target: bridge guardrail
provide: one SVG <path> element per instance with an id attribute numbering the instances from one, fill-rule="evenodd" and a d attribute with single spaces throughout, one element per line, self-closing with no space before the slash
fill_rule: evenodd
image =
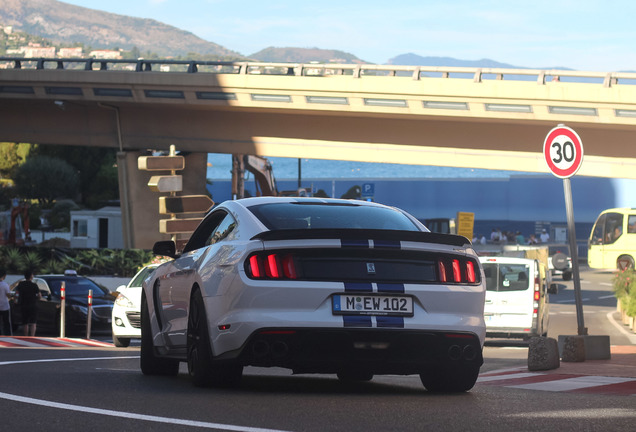
<path id="1" fill-rule="evenodd" d="M 237 74 L 258 75 L 317 76 L 349 75 L 353 78 L 360 78 L 374 76 L 410 77 L 415 80 L 433 77 L 460 79 L 472 79 L 475 83 L 487 80 L 534 81 L 543 86 L 549 82 L 574 82 L 594 84 L 610 87 L 619 84 L 636 85 L 636 72 L 597 72 L 550 69 L 482 68 L 470 67 L 412 66 L 363 64 L 297 63 L 241 62 L 185 60 L 153 59 L 117 59 L 0 57 L 0 69 L 46 69 L 95 71 L 120 70 L 140 72 L 185 73 Z"/>

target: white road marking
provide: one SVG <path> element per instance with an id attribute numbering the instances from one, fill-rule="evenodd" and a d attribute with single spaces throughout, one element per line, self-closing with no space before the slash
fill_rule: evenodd
<path id="1" fill-rule="evenodd" d="M 525 378 L 540 375 L 546 375 L 542 373 L 527 372 L 525 373 L 520 373 L 503 375 L 493 376 L 480 376 L 476 382 L 487 382 L 504 380 L 513 379 Z"/>
<path id="2" fill-rule="evenodd" d="M 599 301 L 600 299 L 615 298 L 615 296 L 613 295 L 606 295 L 608 296 L 604 296 L 598 297 Z"/>
<path id="3" fill-rule="evenodd" d="M 613 384 L 636 381 L 636 378 L 611 377 L 601 376 L 584 376 L 578 377 L 551 381 L 517 385 L 508 386 L 506 387 L 531 390 L 554 391 L 567 391 Z"/>
<path id="4" fill-rule="evenodd" d="M 243 432 L 287 432 L 281 430 L 242 426 L 190 420 L 148 415 L 119 411 L 95 408 L 85 406 L 59 403 L 45 400 L 31 398 L 2 392 L 0 392 L 0 399 L 4 399 L 10 401 L 24 403 L 46 407 L 93 414 L 117 417 L 133 420 L 139 420 L 160 423 L 202 428 L 221 430 Z M 49 359 L 18 361 L 12 361 L 0 362 L 0 366 L 4 365 L 66 361 L 82 361 L 99 360 L 122 359 L 132 359 L 139 358 L 139 356 L 129 356 L 125 357 L 101 357 L 85 358 Z"/>

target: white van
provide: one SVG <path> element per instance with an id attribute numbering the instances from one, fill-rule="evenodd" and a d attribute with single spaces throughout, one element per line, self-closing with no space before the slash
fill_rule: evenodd
<path id="1" fill-rule="evenodd" d="M 486 326 L 486 333 L 487 337 L 512 338 L 527 338 L 547 335 L 549 316 L 549 293 L 556 293 L 557 285 L 551 283 L 551 277 L 545 265 L 536 259 L 495 256 L 484 256 L 479 258 L 483 267 L 486 283 L 486 296 L 484 314 Z"/>

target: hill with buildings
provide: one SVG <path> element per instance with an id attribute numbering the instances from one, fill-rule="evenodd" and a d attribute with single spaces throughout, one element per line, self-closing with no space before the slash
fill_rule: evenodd
<path id="1" fill-rule="evenodd" d="M 54 0 L 1 0 L 0 5 L 0 25 L 6 28 L 8 26 L 14 30 L 45 38 L 56 44 L 83 44 L 94 48 L 131 50 L 135 48 L 142 53 L 151 52 L 163 57 L 186 55 L 190 53 L 216 57 L 220 59 L 243 59 L 240 54 L 212 42 L 205 41 L 191 33 L 154 20 L 130 17 L 72 5 Z"/>

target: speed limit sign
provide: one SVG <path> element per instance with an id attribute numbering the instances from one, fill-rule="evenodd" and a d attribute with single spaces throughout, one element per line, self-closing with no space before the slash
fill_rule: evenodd
<path id="1" fill-rule="evenodd" d="M 543 151 L 544 157 L 549 168 L 554 175 L 560 178 L 568 178 L 574 175 L 581 166 L 584 152 L 582 142 L 577 133 L 572 129 L 563 125 L 559 125 L 551 130 L 547 135 L 544 144 Z"/>

